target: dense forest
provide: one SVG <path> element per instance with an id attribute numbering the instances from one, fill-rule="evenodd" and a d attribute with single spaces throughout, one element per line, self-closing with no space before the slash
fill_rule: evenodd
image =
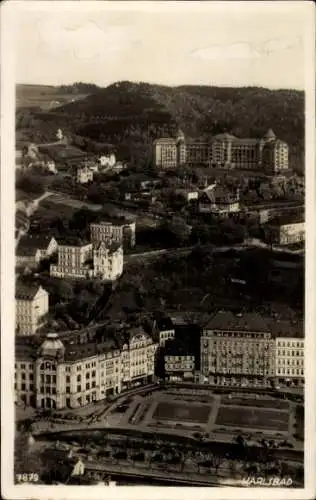
<path id="1" fill-rule="evenodd" d="M 152 142 L 154 138 L 174 134 L 179 125 L 187 135 L 193 137 L 202 136 L 207 137 L 220 132 L 227 131 L 240 137 L 260 137 L 271 127 L 277 136 L 288 143 L 291 149 L 290 161 L 291 167 L 302 171 L 304 163 L 304 92 L 291 90 L 270 90 L 263 88 L 249 87 L 237 88 L 201 86 L 187 86 L 171 87 L 141 83 L 119 82 L 102 89 L 96 88 L 95 92 L 85 98 L 72 102 L 46 113 L 19 112 L 17 118 L 17 129 L 22 132 L 39 127 L 42 134 L 49 135 L 51 128 L 62 126 L 67 131 L 100 143 L 109 143 L 119 147 L 122 158 L 143 165 L 150 163 Z"/>

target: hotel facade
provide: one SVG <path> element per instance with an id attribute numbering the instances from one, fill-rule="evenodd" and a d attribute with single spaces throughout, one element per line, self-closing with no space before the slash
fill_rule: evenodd
<path id="1" fill-rule="evenodd" d="M 118 394 L 123 390 L 135 385 L 152 382 L 154 378 L 155 360 L 155 354 L 158 346 L 147 333 L 140 329 L 132 329 L 125 335 L 123 340 L 118 342 L 113 339 L 97 343 L 93 341 L 83 343 L 63 340 L 55 333 L 48 334 L 46 338 L 38 348 L 31 346 L 25 346 L 19 342 L 16 346 L 15 367 L 15 403 L 34 406 L 38 408 L 76 408 L 105 398 L 110 395 Z"/>
<path id="2" fill-rule="evenodd" d="M 210 321 L 203 330 L 200 341 L 200 348 L 201 364 L 200 379 L 201 383 L 208 383 L 221 386 L 262 387 L 268 387 L 278 385 L 291 385 L 300 386 L 304 385 L 304 332 L 303 325 L 298 323 L 294 326 L 291 322 L 268 320 L 255 313 L 247 313 L 243 315 L 236 315 L 227 311 L 219 311 Z"/>
<path id="3" fill-rule="evenodd" d="M 273 175 L 286 171 L 289 167 L 289 148 L 287 144 L 276 137 L 270 128 L 267 133 L 261 138 L 238 138 L 230 134 L 226 133 L 219 134 L 210 138 L 208 142 L 203 142 L 198 140 L 186 139 L 181 129 L 176 138 L 161 138 L 154 141 L 153 148 L 154 164 L 157 169 L 170 169 L 185 165 L 193 167 L 204 165 L 208 167 L 228 169 L 257 170 Z"/>

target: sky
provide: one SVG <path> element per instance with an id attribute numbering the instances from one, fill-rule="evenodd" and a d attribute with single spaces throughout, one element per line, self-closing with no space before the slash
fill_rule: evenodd
<path id="1" fill-rule="evenodd" d="M 164 84 L 168 85 L 195 84 L 226 86 L 262 86 L 270 88 L 304 89 L 304 56 L 306 44 L 304 37 L 308 21 L 313 15 L 308 2 L 238 2 L 222 3 L 210 2 L 97 2 L 72 2 L 58 2 L 24 2 L 16 18 L 16 82 L 23 83 L 58 85 L 81 81 L 106 86 L 116 81 L 129 80 Z"/>

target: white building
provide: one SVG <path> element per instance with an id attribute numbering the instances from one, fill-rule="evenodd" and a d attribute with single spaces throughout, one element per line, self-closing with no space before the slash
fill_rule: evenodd
<path id="1" fill-rule="evenodd" d="M 113 339 L 105 340 L 97 343 L 93 340 L 85 343 L 68 339 L 61 340 L 56 333 L 48 334 L 38 350 L 35 346 L 23 344 L 23 339 L 18 339 L 16 346 L 15 375 L 15 394 L 16 402 L 41 408 L 77 408 L 112 395 L 119 394 L 124 388 L 141 383 L 151 382 L 154 377 L 154 366 L 157 344 L 141 329 L 131 329 L 125 332 L 125 340 L 120 345 Z"/>
<path id="2" fill-rule="evenodd" d="M 49 308 L 49 293 L 40 286 L 28 286 L 17 283 L 15 294 L 16 316 L 16 329 L 17 335 L 24 336 L 34 335 L 40 327 L 42 327 L 45 323 L 45 316 L 48 312 Z"/>
<path id="3" fill-rule="evenodd" d="M 77 174 L 76 178 L 78 183 L 83 184 L 94 181 L 93 180 L 93 172 L 88 166 L 84 165 L 83 166 L 79 166 L 77 169 Z"/>
<path id="4" fill-rule="evenodd" d="M 275 322 L 276 338 L 276 359 L 275 366 L 276 384 L 281 386 L 290 385 L 300 386 L 304 385 L 304 327 L 301 321 L 284 321 L 278 320 Z"/>
<path id="5" fill-rule="evenodd" d="M 92 257 L 92 243 L 77 245 L 60 245 L 58 249 L 58 261 L 57 265 L 50 265 L 50 275 L 54 277 L 61 278 L 67 277 L 74 278 L 89 278 L 93 276 Z"/>
<path id="6" fill-rule="evenodd" d="M 280 217 L 275 219 L 268 222 L 266 229 L 266 238 L 271 242 L 282 245 L 286 245 L 290 244 L 299 243 L 305 241 L 305 222 L 301 216 L 288 217 L 284 217 Z"/>
<path id="7" fill-rule="evenodd" d="M 154 342 L 151 336 L 144 331 L 140 326 L 136 328 L 132 328 L 127 331 L 126 340 L 122 347 L 121 358 L 121 378 L 122 388 L 126 388 L 132 385 L 142 384 L 145 382 L 150 382 L 153 380 L 155 371 L 155 356 L 158 344 Z"/>
<path id="8" fill-rule="evenodd" d="M 116 158 L 114 154 L 111 154 L 107 155 L 102 155 L 100 156 L 99 161 L 101 168 L 105 168 L 107 167 L 111 168 L 115 166 L 116 162 Z"/>
<path id="9" fill-rule="evenodd" d="M 102 280 L 108 280 L 113 281 L 120 277 L 123 272 L 123 251 L 122 247 L 116 244 L 112 244 L 109 248 L 103 241 L 93 248 L 93 276 Z"/>

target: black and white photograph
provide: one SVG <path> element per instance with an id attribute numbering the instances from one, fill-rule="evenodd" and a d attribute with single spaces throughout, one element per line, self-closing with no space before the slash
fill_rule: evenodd
<path id="1" fill-rule="evenodd" d="M 3 28 L 1 103 L 2 116 L 1 305 L 3 377 L 2 399 L 2 476 L 6 481 L 3 498 L 120 498 L 175 498 L 260 498 L 315 498 L 315 411 L 314 266 L 314 246 L 315 176 L 315 10 L 312 2 L 61 2 L 12 2 L 5 3 L 1 22 L 12 21 L 12 31 Z"/>

